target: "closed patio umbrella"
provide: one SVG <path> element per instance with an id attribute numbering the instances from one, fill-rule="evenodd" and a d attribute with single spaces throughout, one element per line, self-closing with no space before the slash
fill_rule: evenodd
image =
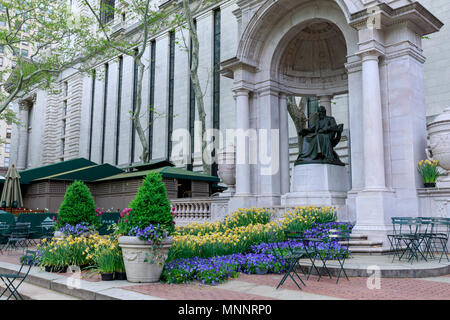
<path id="1" fill-rule="evenodd" d="M 12 165 L 8 170 L 5 177 L 5 181 L 0 201 L 1 207 L 7 207 L 11 208 L 12 207 L 19 208 L 23 207 L 23 201 L 21 193 L 20 184 L 20 176 L 16 168 Z"/>

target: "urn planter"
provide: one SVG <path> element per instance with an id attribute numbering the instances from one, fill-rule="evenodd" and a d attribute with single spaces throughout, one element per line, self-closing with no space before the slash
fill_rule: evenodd
<path id="1" fill-rule="evenodd" d="M 120 236 L 118 241 L 122 251 L 126 273 L 127 280 L 130 282 L 158 282 L 160 278 L 169 250 L 174 240 L 170 237 L 163 240 L 159 246 L 157 246 L 155 251 L 153 244 L 144 242 L 137 237 L 129 236 Z"/>
<path id="2" fill-rule="evenodd" d="M 226 192 L 227 193 L 233 194 L 235 191 L 236 175 L 235 154 L 234 146 L 230 145 L 218 151 L 218 174 L 221 179 L 223 183 L 227 185 L 228 189 Z"/>
<path id="3" fill-rule="evenodd" d="M 450 171 L 450 107 L 448 107 L 431 122 L 427 125 L 428 137 L 428 144 L 426 151 L 428 159 L 432 161 L 437 160 L 439 161 L 439 165 L 443 170 L 445 172 L 443 176 L 438 177 L 437 184 L 438 187 L 450 187 L 450 175 L 448 174 Z"/>

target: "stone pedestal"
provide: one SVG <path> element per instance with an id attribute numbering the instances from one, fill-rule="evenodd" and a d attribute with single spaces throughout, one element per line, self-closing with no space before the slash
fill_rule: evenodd
<path id="1" fill-rule="evenodd" d="M 339 220 L 347 220 L 347 212 L 345 202 L 347 197 L 347 193 L 349 189 L 349 176 L 347 168 L 344 166 L 325 164 L 304 164 L 294 166 L 291 179 L 290 192 L 281 197 L 281 206 L 290 207 L 311 205 L 318 206 L 333 206 L 337 208 Z"/>

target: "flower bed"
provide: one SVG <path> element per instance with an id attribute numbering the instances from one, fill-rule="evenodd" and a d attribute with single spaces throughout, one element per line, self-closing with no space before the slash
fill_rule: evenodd
<path id="1" fill-rule="evenodd" d="M 285 213 L 281 219 L 271 221 L 272 212 L 264 209 L 251 208 L 239 210 L 226 217 L 222 222 L 195 224 L 176 228 L 173 245 L 170 249 L 168 260 L 162 274 L 162 279 L 170 283 L 183 283 L 195 280 L 208 284 L 216 284 L 232 277 L 237 277 L 240 272 L 249 273 L 259 273 L 263 272 L 280 273 L 286 270 L 286 262 L 276 260 L 275 250 L 304 245 L 291 241 L 285 241 L 284 230 L 302 231 L 307 237 L 325 239 L 330 229 L 350 230 L 352 225 L 336 222 L 336 213 L 332 207 L 300 207 L 291 212 Z M 100 236 L 96 234 L 85 236 L 79 236 L 86 231 L 89 225 L 80 223 L 74 226 L 65 226 L 60 228 L 67 236 L 63 239 L 53 239 L 38 246 L 38 253 L 34 263 L 43 266 L 61 267 L 71 265 L 89 266 L 100 272 L 109 272 L 123 270 L 123 263 L 120 249 L 117 242 L 118 229 L 124 226 L 128 227 L 128 220 L 131 210 L 121 213 L 122 223 L 115 227 L 116 231 L 114 236 Z M 164 224 L 152 224 L 145 227 L 132 227 L 128 233 L 150 243 L 166 238 L 168 231 Z M 336 242 L 325 242 L 318 245 L 321 251 L 332 259 L 349 253 Z"/>
<path id="2" fill-rule="evenodd" d="M 162 276 L 163 280 L 169 283 L 185 283 L 196 280 L 206 284 L 217 284 L 223 282 L 232 277 L 237 277 L 240 272 L 251 274 L 263 272 L 272 273 L 280 273 L 286 271 L 287 265 L 285 261 L 278 261 L 275 252 L 280 256 L 284 254 L 279 250 L 291 250 L 291 248 L 304 248 L 303 243 L 290 240 L 274 243 L 264 242 L 248 246 L 248 253 L 237 253 L 206 258 L 195 257 L 173 260 L 165 266 Z M 346 257 L 350 254 L 348 250 L 336 241 L 326 241 L 322 243 L 308 243 L 308 251 L 313 252 L 313 245 L 317 246 L 318 251 L 324 258 L 331 259 Z M 311 228 L 304 231 L 306 237 L 312 238 L 325 239 L 331 229 L 338 229 L 350 231 L 352 227 L 350 224 L 337 222 L 329 222 L 327 223 L 311 223 Z"/>
<path id="3" fill-rule="evenodd" d="M 97 234 L 86 236 L 76 236 L 70 235 L 62 239 L 53 239 L 49 241 L 44 240 L 37 246 L 38 258 L 38 264 L 43 267 L 63 267 L 72 265 L 85 266 L 89 266 L 93 268 L 99 267 L 99 259 L 104 257 L 105 250 L 116 255 L 120 255 L 120 250 L 118 247 L 116 238 L 108 236 L 100 236 Z"/>
<path id="4" fill-rule="evenodd" d="M 161 278 L 168 283 L 186 283 L 195 280 L 201 281 L 202 283 L 214 285 L 223 282 L 232 277 L 238 277 L 240 272 L 251 274 L 256 272 L 257 269 L 265 270 L 272 273 L 280 273 L 286 270 L 286 265 L 277 261 L 273 255 L 249 253 L 247 254 L 235 254 L 210 258 L 197 258 L 179 259 L 169 262 L 165 267 Z"/>
<path id="5" fill-rule="evenodd" d="M 310 229 L 314 223 L 329 223 L 336 220 L 336 214 L 334 208 L 330 207 L 310 207 L 298 207 L 292 212 L 285 213 L 282 218 L 274 221 L 270 221 L 270 216 L 271 212 L 260 209 L 241 209 L 233 213 L 222 222 L 197 224 L 192 224 L 182 228 L 177 228 L 174 238 L 174 243 L 169 253 L 169 260 L 184 258 L 191 258 L 195 257 L 206 258 L 217 256 L 248 252 L 250 246 L 257 244 L 284 240 L 283 230 L 289 230 L 304 231 Z M 252 218 L 244 218 L 248 215 Z M 228 227 L 223 228 L 224 225 Z"/>

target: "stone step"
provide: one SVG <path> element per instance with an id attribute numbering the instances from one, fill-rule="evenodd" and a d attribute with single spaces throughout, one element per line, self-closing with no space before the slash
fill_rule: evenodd
<path id="1" fill-rule="evenodd" d="M 363 234 L 352 234 L 354 233 L 350 234 L 350 238 L 353 239 L 367 240 L 368 238 L 368 236 Z"/>
<path id="2" fill-rule="evenodd" d="M 79 298 L 52 290 L 45 288 L 32 284 L 24 282 L 18 287 L 18 291 L 22 297 L 26 300 L 80 300 Z M 6 300 L 10 293 L 9 291 L 4 294 L 4 296 L 0 298 L 2 300 Z M 1 289 L 2 293 L 6 286 L 2 285 L 4 286 L 0 286 L 0 291 Z M 14 295 L 9 300 L 15 300 Z"/>
<path id="3" fill-rule="evenodd" d="M 126 290 L 120 288 L 132 285 L 130 282 L 121 280 L 107 281 L 90 281 L 74 277 L 70 278 L 66 275 L 54 273 L 44 272 L 41 268 L 33 267 L 24 282 L 19 289 L 21 294 L 23 293 L 29 298 L 34 300 L 35 294 L 29 296 L 23 286 L 28 284 L 48 291 L 40 291 L 44 299 L 51 294 L 61 294 L 60 298 L 66 296 L 81 300 L 161 300 L 161 298 Z M 21 266 L 4 262 L 0 262 L 0 273 L 16 273 Z"/>
<path id="4" fill-rule="evenodd" d="M 361 240 L 350 240 L 348 243 L 351 248 L 356 247 L 379 247 L 383 245 L 383 242 L 381 241 L 362 240 Z"/>
<path id="5" fill-rule="evenodd" d="M 390 247 L 376 246 L 354 246 L 356 247 L 351 247 L 350 250 L 352 254 L 365 255 L 384 255 L 391 254 L 391 250 Z"/>

